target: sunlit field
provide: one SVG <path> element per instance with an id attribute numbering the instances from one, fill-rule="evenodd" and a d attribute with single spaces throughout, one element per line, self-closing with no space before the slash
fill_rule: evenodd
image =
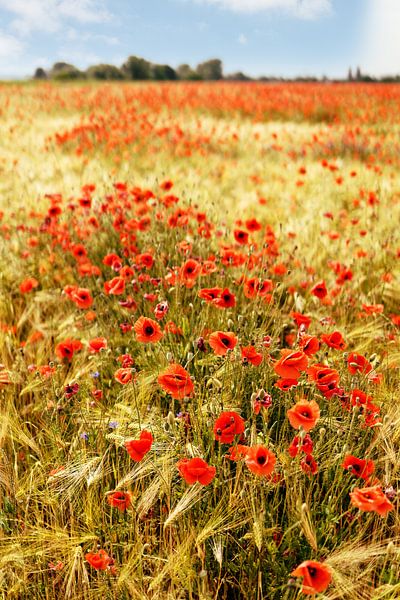
<path id="1" fill-rule="evenodd" d="M 217 83 L 169 84 L 40 84 L 1 84 L 0 89 L 0 442 L 0 588 L 3 599 L 298 600 L 307 596 L 335 600 L 394 600 L 400 598 L 400 522 L 399 513 L 400 445 L 400 130 L 399 121 L 400 87 L 394 85 Z"/>

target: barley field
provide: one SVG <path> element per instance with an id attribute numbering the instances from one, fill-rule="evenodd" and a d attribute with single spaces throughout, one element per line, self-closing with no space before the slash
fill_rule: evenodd
<path id="1" fill-rule="evenodd" d="M 329 600 L 394 600 L 400 598 L 400 539 L 399 496 L 400 466 L 400 86 L 383 84 L 219 83 L 134 84 L 48 83 L 0 83 L 0 593 L 2 598 L 53 600 L 61 599 L 210 600 L 299 600 L 307 596 Z"/>

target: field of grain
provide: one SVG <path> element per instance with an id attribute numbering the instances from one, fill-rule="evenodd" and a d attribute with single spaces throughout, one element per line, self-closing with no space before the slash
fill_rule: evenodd
<path id="1" fill-rule="evenodd" d="M 293 600 L 309 595 L 332 600 L 394 600 L 400 598 L 400 519 L 398 514 L 400 469 L 400 156 L 399 87 L 395 85 L 224 83 L 181 84 L 0 84 L 0 595 L 14 599 Z"/>

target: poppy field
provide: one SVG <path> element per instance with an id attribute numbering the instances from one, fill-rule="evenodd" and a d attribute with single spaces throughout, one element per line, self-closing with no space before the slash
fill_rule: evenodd
<path id="1" fill-rule="evenodd" d="M 283 83 L 67 84 L 0 84 L 0 597 L 22 599 L 299 600 L 305 597 L 351 600 L 394 600 L 400 597 L 400 534 L 399 501 L 400 461 L 400 165 L 399 86 L 382 84 Z"/>

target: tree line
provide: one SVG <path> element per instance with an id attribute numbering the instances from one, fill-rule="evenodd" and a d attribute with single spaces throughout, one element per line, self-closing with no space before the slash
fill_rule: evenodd
<path id="1" fill-rule="evenodd" d="M 383 82 L 400 82 L 400 75 L 377 78 L 362 73 L 359 66 L 354 73 L 350 67 L 346 79 L 337 79 L 331 80 L 326 77 L 319 78 L 310 76 L 304 77 L 289 78 L 264 76 L 257 78 L 253 78 L 241 72 L 225 75 L 223 71 L 223 65 L 221 59 L 210 59 L 199 64 L 194 68 L 187 64 L 183 64 L 175 69 L 168 64 L 157 64 L 136 56 L 129 56 L 121 67 L 109 64 L 100 64 L 91 66 L 84 71 L 79 69 L 73 65 L 65 62 L 57 62 L 47 71 L 40 67 L 36 69 L 33 79 L 51 79 L 61 81 L 89 79 L 87 80 L 120 81 L 124 80 L 133 81 L 216 81 L 221 80 L 244 81 L 271 81 L 326 82 L 331 81 L 370 82 L 374 83 Z"/>
<path id="2" fill-rule="evenodd" d="M 51 69 L 47 71 L 40 67 L 35 70 L 34 79 L 72 80 L 85 79 L 90 79 L 107 81 L 130 80 L 137 80 L 172 81 L 176 80 L 195 81 L 214 81 L 224 79 L 222 60 L 213 59 L 200 63 L 193 69 L 189 64 L 182 64 L 176 69 L 166 64 L 156 64 L 136 56 L 130 56 L 121 67 L 109 64 L 100 64 L 91 66 L 83 71 L 71 64 L 64 62 L 56 62 Z M 245 74 L 236 74 L 245 79 Z"/>

